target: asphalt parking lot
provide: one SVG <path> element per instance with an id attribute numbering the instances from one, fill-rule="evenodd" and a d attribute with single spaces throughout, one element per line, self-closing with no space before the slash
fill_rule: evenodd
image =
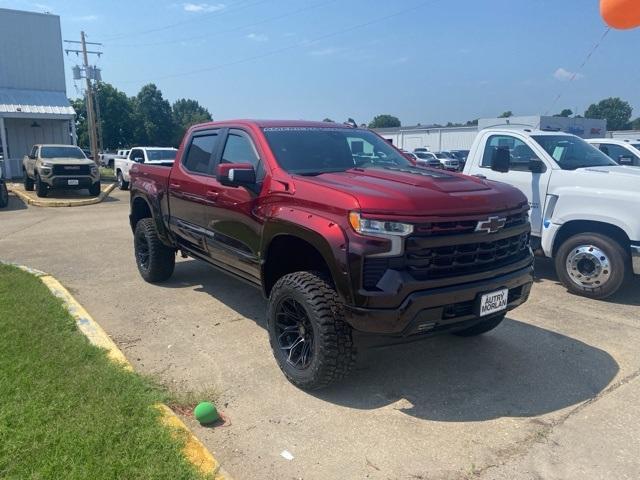
<path id="1" fill-rule="evenodd" d="M 0 211 L 0 259 L 28 265 L 55 275 L 94 316 L 122 349 L 136 369 L 184 391 L 214 388 L 219 394 L 219 404 L 229 417 L 232 425 L 212 430 L 189 424 L 236 479 L 409 479 L 510 478 L 529 479 L 640 478 L 640 422 L 640 281 L 636 280 L 610 301 L 595 301 L 569 295 L 558 282 L 548 261 L 537 261 L 537 279 L 530 302 L 512 312 L 500 328 L 481 338 L 438 337 L 428 341 L 364 352 L 353 375 L 347 381 L 314 395 L 296 389 L 283 378 L 271 354 L 264 324 L 265 302 L 258 291 L 193 260 L 179 260 L 173 279 L 161 286 L 145 284 L 136 271 L 128 222 L 128 192 L 115 191 L 101 204 L 69 209 L 26 207 L 13 195 L 8 208 Z M 279 455 L 285 449 L 295 457 L 288 461 Z"/>

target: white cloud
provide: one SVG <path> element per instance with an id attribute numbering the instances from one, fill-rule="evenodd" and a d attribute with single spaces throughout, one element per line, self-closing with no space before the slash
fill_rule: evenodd
<path id="1" fill-rule="evenodd" d="M 251 33 L 246 36 L 246 38 L 258 42 L 265 42 L 269 40 L 268 36 L 264 34 L 255 33 Z"/>
<path id="2" fill-rule="evenodd" d="M 569 81 L 574 78 L 577 80 L 585 77 L 582 74 L 569 71 L 561 67 L 559 67 L 553 74 L 554 78 L 560 81 Z"/>
<path id="3" fill-rule="evenodd" d="M 216 4 L 200 3 L 183 3 L 183 9 L 188 12 L 193 12 L 197 13 L 202 12 L 213 12 L 221 10 L 225 8 L 225 4 L 220 3 Z"/>

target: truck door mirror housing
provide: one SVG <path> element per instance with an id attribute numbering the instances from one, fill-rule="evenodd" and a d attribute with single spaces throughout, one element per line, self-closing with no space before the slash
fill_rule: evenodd
<path id="1" fill-rule="evenodd" d="M 535 158 L 535 157 L 530 159 L 529 164 L 529 170 L 533 173 L 542 173 L 546 172 L 546 166 L 544 162 L 538 158 Z"/>
<path id="2" fill-rule="evenodd" d="M 134 162 L 139 163 L 144 163 L 144 158 L 142 157 L 134 157 L 133 160 Z"/>
<path id="3" fill-rule="evenodd" d="M 502 147 L 496 147 L 498 148 L 494 151 L 491 169 L 497 172 L 505 173 L 509 172 L 510 161 L 511 159 L 511 155 L 508 147 Z"/>
<path id="4" fill-rule="evenodd" d="M 620 157 L 619 155 L 618 163 L 621 165 L 633 165 L 633 158 L 629 156 L 621 155 Z"/>
<path id="5" fill-rule="evenodd" d="M 223 185 L 235 187 L 244 186 L 251 186 L 256 184 L 256 172 L 252 164 L 246 163 L 224 163 L 217 166 L 216 180 Z"/>

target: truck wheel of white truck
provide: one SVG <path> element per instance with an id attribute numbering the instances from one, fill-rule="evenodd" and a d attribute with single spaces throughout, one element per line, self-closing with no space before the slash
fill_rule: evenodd
<path id="1" fill-rule="evenodd" d="M 118 188 L 123 191 L 128 189 L 129 184 L 130 183 L 125 181 L 123 175 L 121 171 L 117 171 L 117 180 Z"/>
<path id="2" fill-rule="evenodd" d="M 602 299 L 612 295 L 621 287 L 627 273 L 629 262 L 629 255 L 617 241 L 605 235 L 597 233 L 581 233 L 568 238 L 559 248 L 555 257 L 555 266 L 557 274 L 566 288 L 572 293 L 596 299 Z"/>

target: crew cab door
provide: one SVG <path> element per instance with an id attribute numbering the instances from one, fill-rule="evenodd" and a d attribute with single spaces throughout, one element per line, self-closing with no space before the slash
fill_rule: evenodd
<path id="1" fill-rule="evenodd" d="M 209 188 L 218 193 L 210 201 L 205 209 L 205 222 L 207 247 L 212 258 L 235 273 L 248 279 L 255 281 L 260 278 L 259 257 L 261 222 L 254 212 L 263 175 L 261 156 L 249 132 L 233 128 L 226 131 L 224 144 L 215 166 L 221 163 L 249 163 L 255 167 L 257 180 L 254 188 L 224 186 L 215 179 L 208 179 Z"/>
<path id="2" fill-rule="evenodd" d="M 25 168 L 27 172 L 29 177 L 34 178 L 35 176 L 35 166 L 39 153 L 39 147 L 33 146 L 31 151 L 27 157 L 26 162 Z"/>
<path id="3" fill-rule="evenodd" d="M 488 132 L 484 138 L 482 156 L 473 173 L 483 176 L 490 180 L 500 181 L 511 185 L 519 189 L 526 195 L 531 209 L 530 214 L 533 235 L 540 236 L 542 231 L 543 218 L 548 185 L 553 167 L 548 163 L 545 153 L 534 145 L 530 145 L 525 137 L 501 133 L 492 134 Z M 509 172 L 498 172 L 490 169 L 499 149 L 508 149 L 510 157 Z M 474 161 L 478 161 L 477 155 Z"/>

